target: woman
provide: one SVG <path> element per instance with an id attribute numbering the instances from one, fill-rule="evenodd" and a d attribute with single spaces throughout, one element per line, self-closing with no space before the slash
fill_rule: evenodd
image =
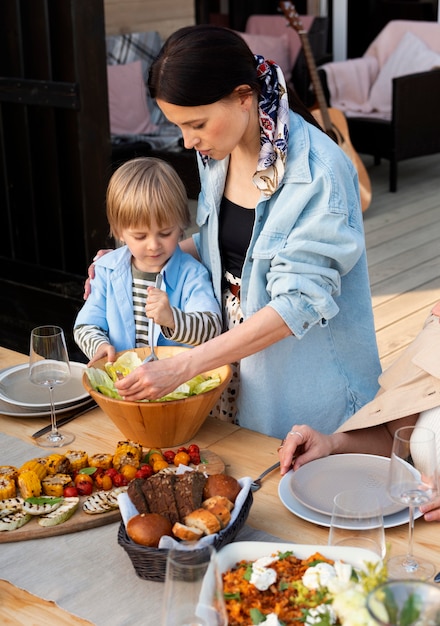
<path id="1" fill-rule="evenodd" d="M 401 355 L 379 378 L 380 389 L 375 399 L 366 405 L 348 420 L 334 434 L 326 435 L 312 429 L 307 425 L 294 425 L 278 450 L 281 464 L 281 474 L 285 474 L 292 466 L 294 470 L 308 462 L 331 454 L 350 453 L 367 453 L 390 456 L 394 433 L 399 427 L 417 424 L 436 431 L 436 439 L 438 462 L 440 472 L 440 361 L 438 357 L 440 353 L 440 301 L 432 310 L 420 333 Z M 434 500 L 420 507 L 426 521 L 440 521 L 440 496 Z"/>
<path id="2" fill-rule="evenodd" d="M 236 403 L 238 424 L 277 437 L 283 436 L 293 420 L 300 420 L 329 434 L 375 395 L 380 370 L 373 321 L 357 175 L 352 163 L 327 135 L 297 112 L 290 111 L 284 76 L 275 64 L 253 54 L 240 36 L 226 28 L 203 25 L 183 28 L 170 36 L 151 68 L 149 79 L 150 92 L 167 118 L 181 129 L 186 147 L 198 151 L 201 186 L 197 214 L 198 234 L 181 244 L 184 250 L 204 262 L 211 274 L 216 296 L 223 307 L 225 333 L 170 360 L 147 364 L 117 383 L 119 392 L 128 400 L 159 398 L 198 373 L 228 363 L 238 363 L 235 374 L 240 389 L 231 386 L 229 397 Z M 233 418 L 233 409 L 222 409 L 225 419 Z"/>

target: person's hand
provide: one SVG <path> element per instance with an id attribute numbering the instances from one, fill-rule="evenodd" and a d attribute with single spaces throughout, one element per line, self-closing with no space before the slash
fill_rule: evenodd
<path id="1" fill-rule="evenodd" d="M 96 362 L 102 358 L 106 356 L 106 362 L 114 363 L 116 357 L 116 353 L 115 348 L 111 345 L 106 343 L 102 343 L 98 348 L 94 356 L 89 362 L 87 366 L 90 367 Z"/>
<path id="2" fill-rule="evenodd" d="M 174 318 L 167 294 L 163 291 L 155 287 L 149 287 L 147 291 L 148 295 L 145 310 L 147 317 L 152 318 L 156 324 L 169 328 L 173 330 L 175 325 Z"/>
<path id="3" fill-rule="evenodd" d="M 176 356 L 147 363 L 138 367 L 122 379 L 115 382 L 115 386 L 122 397 L 128 401 L 137 401 L 147 399 L 152 400 L 160 398 L 176 389 L 179 385 L 193 377 L 185 371 L 185 363 L 187 359 L 187 355 L 183 353 Z"/>
<path id="4" fill-rule="evenodd" d="M 90 294 L 91 290 L 91 285 L 90 281 L 94 278 L 95 273 L 94 262 L 99 258 L 105 254 L 112 251 L 112 249 L 102 249 L 98 251 L 93 259 L 93 262 L 89 265 L 88 270 L 88 276 L 84 284 L 84 290 L 83 299 L 86 300 Z"/>
<path id="5" fill-rule="evenodd" d="M 419 507 L 424 516 L 424 520 L 428 522 L 435 521 L 440 521 L 440 495 L 428 503 L 424 504 Z"/>
<path id="6" fill-rule="evenodd" d="M 331 436 L 319 432 L 306 425 L 294 425 L 286 436 L 278 450 L 281 465 L 280 466 L 281 475 L 285 474 L 291 469 L 297 470 L 303 465 L 315 459 L 327 456 L 332 453 Z"/>

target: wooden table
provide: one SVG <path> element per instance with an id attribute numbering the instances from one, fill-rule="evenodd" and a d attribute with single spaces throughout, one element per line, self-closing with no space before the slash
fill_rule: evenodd
<path id="1" fill-rule="evenodd" d="M 256 476 L 277 460 L 277 448 L 279 441 L 270 437 L 229 424 L 208 418 L 194 441 L 202 447 L 211 449 L 224 460 L 227 472 L 237 477 L 246 476 Z M 307 522 L 295 516 L 284 507 L 278 496 L 279 473 L 275 472 L 265 479 L 262 488 L 254 494 L 254 501 L 247 523 L 254 528 L 267 532 L 289 542 L 304 544 L 327 544 L 328 529 Z M 31 615 L 33 626 L 60 626 L 64 624 L 91 624 L 60 609 L 53 604 L 21 590 L 7 582 L 0 580 L 0 611 L 5 624 L 28 625 Z M 69 424 L 69 430 L 76 434 L 75 447 L 92 452 L 109 451 L 121 437 L 121 433 L 98 407 L 93 411 Z M 415 540 L 418 555 L 437 560 L 440 571 L 440 536 L 438 523 L 427 523 L 420 519 L 416 521 Z M 0 416 L 0 431 L 28 441 L 32 432 L 47 424 L 47 419 L 34 418 L 30 419 Z M 386 538 L 394 552 L 404 552 L 407 546 L 408 528 L 404 525 L 386 530 Z M 0 347 L 0 369 L 27 361 L 28 357 Z M 0 572 L 0 578 L 7 578 L 4 574 Z M 99 581 L 95 582 L 99 594 Z"/>

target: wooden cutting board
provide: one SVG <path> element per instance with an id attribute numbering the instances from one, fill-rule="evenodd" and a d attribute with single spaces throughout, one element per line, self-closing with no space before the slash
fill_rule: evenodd
<path id="1" fill-rule="evenodd" d="M 78 509 L 71 518 L 62 524 L 51 527 L 43 527 L 38 524 L 38 517 L 33 519 L 22 527 L 12 531 L 4 531 L 0 532 L 0 544 L 55 536 L 81 531 L 117 522 L 121 519 L 119 509 L 101 514 L 92 515 L 85 513 L 82 509 L 82 505 L 86 497 L 80 497 L 80 504 Z M 204 471 L 208 474 L 215 474 L 224 473 L 225 469 L 225 465 L 219 456 L 207 449 L 200 450 L 202 461 L 207 462 L 198 466 L 199 470 Z"/>

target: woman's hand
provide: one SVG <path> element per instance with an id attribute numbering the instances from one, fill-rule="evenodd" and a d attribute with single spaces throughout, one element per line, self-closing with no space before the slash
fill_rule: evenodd
<path id="1" fill-rule="evenodd" d="M 137 401 L 147 399 L 152 400 L 160 398 L 173 391 L 181 384 L 193 377 L 185 372 L 184 362 L 187 358 L 186 353 L 172 357 L 147 363 L 138 367 L 132 372 L 120 380 L 115 382 L 115 386 L 120 394 L 125 400 L 132 401 Z"/>
<path id="2" fill-rule="evenodd" d="M 88 276 L 84 284 L 84 290 L 83 299 L 86 300 L 90 294 L 91 290 L 91 286 L 90 281 L 94 278 L 95 274 L 94 262 L 99 258 L 105 254 L 112 251 L 112 249 L 100 249 L 97 253 L 93 259 L 93 262 L 89 265 L 88 270 Z"/>
<path id="3" fill-rule="evenodd" d="M 419 507 L 424 516 L 424 520 L 428 522 L 433 521 L 440 521 L 440 495 L 428 503 L 424 504 Z"/>
<path id="4" fill-rule="evenodd" d="M 321 433 L 308 426 L 304 425 L 294 425 L 286 436 L 278 450 L 281 465 L 280 467 L 281 475 L 285 474 L 291 469 L 297 470 L 303 465 L 315 459 L 330 455 L 333 451 L 332 436 Z"/>

